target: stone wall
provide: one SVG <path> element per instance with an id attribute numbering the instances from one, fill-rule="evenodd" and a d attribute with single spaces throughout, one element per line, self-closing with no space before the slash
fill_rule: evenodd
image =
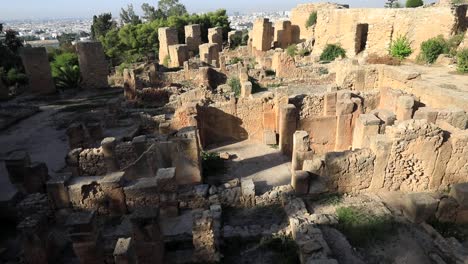
<path id="1" fill-rule="evenodd" d="M 464 12 L 458 12 L 448 7 L 430 7 L 426 8 L 377 9 L 375 8 L 369 9 L 319 9 L 318 14 L 317 23 L 315 29 L 315 46 L 312 54 L 320 55 L 327 44 L 332 44 L 339 43 L 346 51 L 347 57 L 354 57 L 359 50 L 360 43 L 356 43 L 358 27 L 361 24 L 368 24 L 368 29 L 367 42 L 365 45 L 365 51 L 369 54 L 387 55 L 391 42 L 400 36 L 406 36 L 410 41 L 413 52 L 410 58 L 414 59 L 419 54 L 420 48 L 420 44 L 430 38 L 441 35 L 447 38 L 456 33 L 462 18 L 457 16 L 465 16 Z M 457 7 L 464 10 L 466 14 L 466 7 Z M 433 21 L 438 21 L 437 26 L 434 26 Z"/>
<path id="2" fill-rule="evenodd" d="M 160 28 L 158 29 L 159 49 L 159 63 L 161 64 L 166 60 L 164 59 L 169 58 L 169 46 L 179 44 L 177 29 L 171 28 L 165 27 L 167 28 Z"/>
<path id="3" fill-rule="evenodd" d="M 274 29 L 271 22 L 270 23 L 269 19 L 264 18 L 260 18 L 255 21 L 250 35 L 252 39 L 252 47 L 254 50 L 261 51 L 267 51 L 271 49 L 274 35 Z"/>
<path id="4" fill-rule="evenodd" d="M 44 94 L 48 94 L 55 93 L 56 89 L 55 84 L 52 78 L 50 64 L 48 58 L 47 53 L 45 48 L 30 48 L 26 47 L 21 49 L 20 52 L 21 57 L 28 79 L 31 91 L 35 93 Z"/>
<path id="5" fill-rule="evenodd" d="M 100 88 L 104 88 L 108 87 L 108 77 L 109 71 L 108 64 L 105 57 L 102 45 L 100 42 L 78 42 L 76 45 L 78 55 L 80 70 L 82 78 L 82 84 L 83 88 L 87 89 Z"/>
<path id="6" fill-rule="evenodd" d="M 185 29 L 185 42 L 188 47 L 189 51 L 194 52 L 198 52 L 198 46 L 202 44 L 201 35 L 201 28 L 199 24 L 192 24 L 194 25 L 189 25 L 185 26 L 184 31 Z"/>

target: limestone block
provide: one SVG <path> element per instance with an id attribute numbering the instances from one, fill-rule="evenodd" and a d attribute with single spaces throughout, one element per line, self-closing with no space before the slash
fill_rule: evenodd
<path id="1" fill-rule="evenodd" d="M 271 49 L 274 35 L 274 29 L 272 23 L 266 18 L 258 18 L 254 23 L 253 28 L 251 33 L 252 39 L 252 48 L 258 51 L 267 51 Z"/>
<path id="2" fill-rule="evenodd" d="M 414 99 L 413 97 L 409 96 L 400 96 L 397 101 L 396 114 L 397 120 L 402 121 L 411 119 L 413 115 Z"/>
<path id="3" fill-rule="evenodd" d="M 429 107 L 419 107 L 414 114 L 414 119 L 425 119 L 430 123 L 436 123 L 438 112 L 438 111 Z"/>
<path id="4" fill-rule="evenodd" d="M 176 170 L 176 168 L 162 168 L 158 170 L 156 175 L 157 185 L 158 192 L 163 193 L 172 193 L 177 191 Z"/>
<path id="5" fill-rule="evenodd" d="M 361 114 L 357 119 L 353 134 L 353 146 L 352 144 L 353 149 L 365 148 L 369 147 L 371 138 L 379 133 L 379 128 L 381 121 L 375 115 L 371 114 Z"/>
<path id="6" fill-rule="evenodd" d="M 47 183 L 47 192 L 50 202 L 51 200 L 52 207 L 56 210 L 70 207 L 70 202 L 69 195 L 67 189 L 67 183 L 71 176 L 70 174 L 64 174 L 60 175 L 57 175 L 51 179 Z"/>
<path id="7" fill-rule="evenodd" d="M 292 176 L 291 185 L 294 189 L 296 194 L 303 195 L 308 193 L 309 187 L 309 183 L 310 177 L 308 172 L 304 171 L 297 170 L 292 173 Z"/>
<path id="8" fill-rule="evenodd" d="M 318 157 L 315 157 L 315 158 L 307 160 L 304 161 L 303 166 L 303 171 L 306 171 L 313 175 L 318 176 L 322 174 L 322 170 L 324 169 L 324 165 L 322 160 Z"/>
<path id="9" fill-rule="evenodd" d="M 247 98 L 251 96 L 252 92 L 252 86 L 253 86 L 251 82 L 249 81 L 242 83 L 241 90 L 241 97 L 243 98 Z"/>
<path id="10" fill-rule="evenodd" d="M 462 209 L 468 209 L 468 182 L 464 182 L 466 183 L 461 183 L 453 185 L 450 192 L 450 196 L 451 196 L 456 199 Z"/>
<path id="11" fill-rule="evenodd" d="M 198 24 L 194 24 L 192 25 L 188 25 L 184 27 L 185 33 L 185 43 L 187 44 L 188 50 L 192 52 L 196 52 L 198 51 L 198 47 L 202 44 L 201 33 L 201 26 Z"/>
<path id="12" fill-rule="evenodd" d="M 175 217 L 179 215 L 179 205 L 177 197 L 177 193 L 164 193 L 160 194 L 160 208 L 159 206 L 160 211 L 160 215 L 163 217 Z"/>
<path id="13" fill-rule="evenodd" d="M 448 108 L 439 110 L 436 123 L 439 124 L 440 121 L 444 121 L 450 124 L 455 127 L 463 130 L 467 128 L 468 126 L 468 115 L 463 109 L 450 107 L 452 108 Z"/>
<path id="14" fill-rule="evenodd" d="M 293 135 L 293 150 L 296 151 L 309 151 L 309 143 L 310 139 L 309 138 L 309 134 L 305 131 L 296 131 Z"/>
<path id="15" fill-rule="evenodd" d="M 437 219 L 442 222 L 452 222 L 457 218 L 458 204 L 458 203 L 454 198 L 450 197 L 445 197 L 447 198 L 442 198 L 439 203 L 439 205 L 437 209 L 436 216 Z"/>
<path id="16" fill-rule="evenodd" d="M 292 26 L 291 21 L 284 20 L 282 21 L 277 21 L 275 22 L 274 31 L 274 40 L 275 47 L 285 49 L 289 46 L 294 43 L 293 40 L 294 36 L 293 35 L 294 31 Z"/>
<path id="17" fill-rule="evenodd" d="M 140 178 L 136 180 L 130 185 L 125 187 L 124 191 L 126 199 L 126 203 L 129 211 L 132 212 L 140 208 L 153 207 L 159 206 L 159 195 L 157 185 L 157 181 L 155 177 L 148 177 L 146 178 Z"/>
<path id="18" fill-rule="evenodd" d="M 33 93 L 46 94 L 50 94 L 56 92 L 55 84 L 52 77 L 50 64 L 48 59 L 47 50 L 43 47 L 31 48 L 33 47 L 25 47 L 20 49 L 20 53 L 21 59 L 25 69 L 26 75 L 27 75 L 30 88 Z"/>
<path id="19" fill-rule="evenodd" d="M 330 93 L 325 94 L 324 101 L 324 116 L 334 116 L 336 115 L 337 99 L 337 94 L 334 92 Z"/>
<path id="20" fill-rule="evenodd" d="M 218 49 L 218 52 L 221 52 L 223 48 L 223 31 L 221 27 L 216 27 L 214 28 L 209 28 L 208 31 L 208 39 L 209 43 L 214 44 L 216 44 Z"/>
<path id="21" fill-rule="evenodd" d="M 264 111 L 263 114 L 263 126 L 265 130 L 270 130 L 274 132 L 278 131 L 277 130 L 276 125 L 276 113 L 273 111 Z"/>
<path id="22" fill-rule="evenodd" d="M 383 122 L 385 126 L 392 126 L 396 120 L 396 116 L 392 111 L 385 109 L 379 109 L 372 112 L 374 114 Z"/>
<path id="23" fill-rule="evenodd" d="M 279 131 L 280 137 L 279 141 L 280 149 L 284 154 L 291 155 L 293 148 L 293 135 L 296 130 L 297 123 L 296 118 L 297 120 L 297 111 L 295 106 L 291 104 L 282 106 L 280 109 L 279 124 Z"/>
<path id="24" fill-rule="evenodd" d="M 175 45 L 171 45 L 168 47 L 170 59 L 170 67 L 174 67 L 175 68 L 183 66 L 183 63 L 189 59 L 188 46 L 185 44 L 179 44 Z"/>
<path id="25" fill-rule="evenodd" d="M 97 41 L 98 42 L 79 42 L 75 45 L 78 53 L 79 65 L 82 78 L 82 86 L 86 89 L 92 89 L 105 88 L 109 87 L 108 82 L 109 66 L 106 60 L 103 48 L 101 42 Z"/>
<path id="26" fill-rule="evenodd" d="M 264 140 L 264 144 L 269 145 L 275 145 L 277 144 L 277 140 L 276 133 L 274 131 L 270 130 L 264 130 L 264 134 L 263 138 Z"/>
<path id="27" fill-rule="evenodd" d="M 219 54 L 218 45 L 213 43 L 207 43 L 199 46 L 199 48 L 200 60 L 205 63 L 213 66 L 213 67 L 217 67 L 219 62 Z M 213 61 L 214 61 L 218 62 L 214 65 L 212 65 Z"/>
<path id="28" fill-rule="evenodd" d="M 354 102 L 350 99 L 345 99 L 341 100 L 338 100 L 336 103 L 336 114 L 337 116 L 350 114 L 354 112 L 355 106 Z M 328 102 L 326 101 L 325 101 L 326 103 Z"/>
<path id="29" fill-rule="evenodd" d="M 136 258 L 131 237 L 127 238 L 119 238 L 115 246 L 113 254 L 114 258 L 115 264 L 136 264 Z"/>
<path id="30" fill-rule="evenodd" d="M 241 198 L 242 203 L 246 206 L 254 206 L 255 204 L 255 185 L 252 179 L 242 179 L 241 182 L 241 186 L 242 200 Z"/>
<path id="31" fill-rule="evenodd" d="M 406 217 L 408 217 L 411 222 L 415 223 L 420 223 L 425 221 L 434 216 L 435 213 L 438 206 L 438 201 L 430 195 L 426 193 L 411 193 L 406 196 L 404 202 L 403 207 L 403 211 Z"/>
<path id="32" fill-rule="evenodd" d="M 353 127 L 352 123 L 353 119 L 353 114 L 349 114 L 345 115 L 338 115 L 337 118 L 336 133 L 335 146 L 334 150 L 337 151 L 341 151 L 348 150 L 350 149 L 352 145 L 353 131 Z"/>
<path id="33" fill-rule="evenodd" d="M 383 135 L 376 135 L 371 141 L 370 148 L 376 156 L 374 167 L 374 175 L 371 182 L 370 189 L 378 189 L 383 188 L 384 185 L 386 169 L 389 157 L 392 144 L 392 140 Z"/>
<path id="34" fill-rule="evenodd" d="M 108 138 L 104 138 L 101 142 L 101 145 L 103 152 L 104 157 L 104 161 L 106 165 L 107 172 L 109 173 L 117 171 L 119 168 L 118 162 L 115 151 L 116 143 L 116 139 L 113 137 L 106 137 Z"/>
<path id="35" fill-rule="evenodd" d="M 159 63 L 162 64 L 165 60 L 166 58 L 170 58 L 169 50 L 169 46 L 179 44 L 178 35 L 177 30 L 174 28 L 170 28 L 166 27 L 164 28 L 160 28 L 158 29 L 159 49 Z"/>

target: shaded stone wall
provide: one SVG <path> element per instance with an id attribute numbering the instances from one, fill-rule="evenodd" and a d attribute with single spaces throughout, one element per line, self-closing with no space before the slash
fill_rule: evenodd
<path id="1" fill-rule="evenodd" d="M 32 92 L 42 94 L 46 94 L 55 93 L 56 89 L 55 84 L 52 78 L 51 69 L 46 49 L 41 47 L 35 48 L 28 47 L 20 49 L 20 53 L 21 57 L 29 82 L 30 88 Z"/>
<path id="2" fill-rule="evenodd" d="M 179 44 L 177 29 L 171 28 L 166 27 L 164 28 L 160 28 L 158 29 L 159 49 L 159 63 L 162 64 L 166 58 L 170 56 L 169 51 L 169 46 Z"/>
<path id="3" fill-rule="evenodd" d="M 185 42 L 188 47 L 189 51 L 194 52 L 198 52 L 198 46 L 202 44 L 201 35 L 201 28 L 199 24 L 195 24 L 193 25 L 189 25 L 185 26 L 184 31 L 185 29 Z"/>
<path id="4" fill-rule="evenodd" d="M 352 57 L 356 55 L 356 46 L 361 44 L 356 43 L 357 35 L 357 28 L 359 24 L 368 24 L 368 30 L 367 43 L 364 50 L 369 54 L 387 55 L 391 42 L 400 36 L 406 36 L 410 41 L 413 52 L 410 57 L 413 59 L 419 54 L 420 48 L 420 44 L 430 38 L 441 35 L 447 38 L 456 33 L 460 25 L 461 18 L 456 15 L 458 13 L 449 7 L 428 7 L 430 8 L 390 9 L 322 9 L 318 10 L 318 14 L 317 23 L 315 29 L 315 46 L 312 54 L 320 55 L 327 44 L 332 44 L 339 43 L 346 51 L 347 56 Z M 466 7 L 458 7 L 463 9 L 466 14 Z M 437 26 L 434 25 L 433 21 L 437 21 Z M 458 14 L 463 17 L 466 15 Z"/>
<path id="5" fill-rule="evenodd" d="M 255 21 L 253 26 L 253 30 L 251 31 L 250 35 L 252 39 L 252 47 L 254 50 L 261 51 L 267 51 L 271 49 L 274 35 L 274 29 L 271 22 L 270 23 L 269 19 L 264 18 L 260 18 Z"/>
<path id="6" fill-rule="evenodd" d="M 83 88 L 87 89 L 98 88 L 103 88 L 108 87 L 108 76 L 109 72 L 108 65 L 104 53 L 101 42 L 78 42 L 76 45 L 78 55 L 80 70 L 82 78 L 82 84 Z"/>

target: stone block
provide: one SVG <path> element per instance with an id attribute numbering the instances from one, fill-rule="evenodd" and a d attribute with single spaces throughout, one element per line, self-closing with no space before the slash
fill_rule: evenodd
<path id="1" fill-rule="evenodd" d="M 420 223 L 425 221 L 432 217 L 434 217 L 438 206 L 438 201 L 433 197 L 429 194 L 425 193 L 411 193 L 406 196 L 404 202 L 403 207 L 403 211 L 405 215 L 408 219 L 414 223 Z"/>
<path id="2" fill-rule="evenodd" d="M 320 158 L 316 157 L 315 158 L 307 160 L 304 161 L 303 166 L 303 171 L 306 171 L 313 175 L 318 176 L 322 174 L 322 171 L 324 167 L 323 161 Z"/>
<path id="3" fill-rule="evenodd" d="M 309 151 L 309 141 L 310 143 L 309 134 L 305 131 L 296 131 L 293 135 L 293 150 L 296 151 Z"/>
<path id="4" fill-rule="evenodd" d="M 223 29 L 220 27 L 217 27 L 213 28 L 209 28 L 208 31 L 208 39 L 209 43 L 214 44 L 216 44 L 219 52 L 221 52 L 223 48 Z"/>
<path id="5" fill-rule="evenodd" d="M 218 44 L 211 43 L 207 43 L 199 46 L 199 48 L 200 60 L 205 63 L 214 67 L 217 67 L 219 62 L 219 55 Z M 213 61 L 214 61 L 218 62 L 214 65 L 213 66 Z"/>
<path id="6" fill-rule="evenodd" d="M 276 120 L 276 113 L 273 111 L 264 111 L 263 116 L 263 126 L 265 130 L 270 130 L 274 132 L 278 131 L 277 130 L 276 125 L 277 118 Z"/>
<path id="7" fill-rule="evenodd" d="M 163 27 L 165 28 L 160 28 L 158 29 L 159 49 L 159 63 L 161 64 L 167 59 L 165 58 L 170 58 L 169 51 L 169 46 L 179 44 L 178 36 L 178 32 L 175 28 Z"/>
<path id="8" fill-rule="evenodd" d="M 398 97 L 396 109 L 396 114 L 397 120 L 402 121 L 411 119 L 413 115 L 414 99 L 413 97 L 409 96 L 401 96 L 399 97 Z"/>
<path id="9" fill-rule="evenodd" d="M 115 264 L 136 264 L 136 257 L 135 252 L 133 247 L 132 238 L 128 237 L 130 238 L 119 238 L 115 246 L 113 254 L 114 258 Z"/>
<path id="10" fill-rule="evenodd" d="M 306 171 L 301 171 L 297 170 L 292 173 L 292 176 L 291 185 L 294 189 L 296 194 L 303 195 L 307 194 L 309 189 L 309 185 L 310 177 L 308 172 Z"/>
<path id="11" fill-rule="evenodd" d="M 436 123 L 438 112 L 438 111 L 429 107 L 420 107 L 414 114 L 414 119 L 424 119 L 428 121 L 430 123 Z"/>
<path id="12" fill-rule="evenodd" d="M 270 130 L 264 130 L 264 134 L 263 138 L 264 140 L 264 144 L 269 145 L 275 145 L 277 144 L 277 140 L 276 133 L 274 131 Z"/>
<path id="13" fill-rule="evenodd" d="M 267 51 L 271 49 L 274 36 L 274 30 L 272 22 L 268 21 L 270 20 L 266 18 L 258 18 L 254 23 L 253 28 L 250 34 L 252 38 L 252 48 L 258 51 Z"/>
<path id="14" fill-rule="evenodd" d="M 70 207 L 70 202 L 69 195 L 67 189 L 67 184 L 72 175 L 68 174 L 63 174 L 61 175 L 57 175 L 51 178 L 47 183 L 47 192 L 49 200 L 51 203 L 52 207 L 56 210 Z"/>
<path id="15" fill-rule="evenodd" d="M 352 145 L 353 131 L 353 123 L 352 125 L 353 118 L 353 114 L 348 114 L 346 115 L 338 115 L 337 117 L 336 128 L 336 133 L 335 146 L 334 150 L 337 151 L 343 151 L 348 150 L 350 149 Z"/>
<path id="16" fill-rule="evenodd" d="M 51 94 L 56 92 L 55 84 L 52 77 L 50 64 L 48 59 L 47 50 L 43 47 L 25 47 L 20 49 L 20 54 L 25 70 L 28 80 L 31 92 L 41 94 Z"/>
<path id="17" fill-rule="evenodd" d="M 291 104 L 281 106 L 279 117 L 279 134 L 280 136 L 279 141 L 279 145 L 280 149 L 284 154 L 291 155 L 293 148 L 293 135 L 296 130 L 297 124 L 297 110 L 295 106 Z"/>
<path id="18" fill-rule="evenodd" d="M 362 114 L 357 118 L 353 134 L 353 143 L 352 148 L 355 149 L 366 148 L 370 146 L 371 138 L 379 133 L 379 128 L 382 121 L 372 114 Z"/>
<path id="19" fill-rule="evenodd" d="M 160 196 L 160 205 L 159 209 L 160 211 L 160 215 L 163 217 L 177 217 L 179 214 L 179 206 L 178 202 L 177 193 L 161 193 Z"/>
<path id="20" fill-rule="evenodd" d="M 337 93 L 333 92 L 331 93 L 326 93 L 324 97 L 324 116 L 335 116 L 337 112 L 336 113 L 337 101 Z"/>
<path id="21" fill-rule="evenodd" d="M 156 177 L 148 177 L 146 178 L 140 178 L 136 180 L 129 185 L 124 188 L 125 197 L 127 206 L 129 211 L 133 212 L 138 209 L 142 208 L 157 207 L 159 206 L 159 195 L 157 185 L 157 181 Z"/>
<path id="22" fill-rule="evenodd" d="M 84 211 L 80 212 L 73 212 L 73 213 L 69 215 L 65 224 L 68 230 L 69 234 L 93 233 L 95 231 L 96 227 L 96 212 L 94 211 Z"/>
<path id="23" fill-rule="evenodd" d="M 248 82 L 243 82 L 241 86 L 241 97 L 244 98 L 249 98 L 251 96 L 252 92 L 253 85 L 252 84 L 250 81 L 246 81 Z"/>
<path id="24" fill-rule="evenodd" d="M 336 103 L 336 114 L 337 116 L 350 114 L 354 112 L 355 106 L 354 102 L 350 99 L 346 99 L 342 100 L 338 100 Z M 330 113 L 331 115 L 331 112 Z"/>
<path id="25" fill-rule="evenodd" d="M 168 47 L 170 59 L 170 67 L 174 67 L 175 68 L 183 66 L 183 63 L 189 59 L 189 55 L 188 46 L 184 44 L 178 44 L 176 45 L 171 45 Z"/>
<path id="26" fill-rule="evenodd" d="M 459 203 L 460 207 L 460 208 L 467 209 L 468 209 L 468 182 L 464 182 L 466 183 L 461 183 L 453 185 L 450 192 L 450 196 L 454 198 Z"/>
<path id="27" fill-rule="evenodd" d="M 82 78 L 82 82 L 81 86 L 86 89 L 106 88 L 109 86 L 108 83 L 109 66 L 106 60 L 105 56 L 101 42 L 79 42 L 75 45 L 78 53 L 79 65 Z"/>
<path id="28" fill-rule="evenodd" d="M 184 27 L 185 33 L 185 42 L 187 46 L 189 51 L 193 52 L 197 52 L 198 51 L 198 47 L 202 44 L 201 33 L 201 26 L 198 24 L 193 24 L 191 25 L 187 25 Z"/>
<path id="29" fill-rule="evenodd" d="M 158 169 L 156 176 L 157 186 L 158 192 L 165 193 L 170 193 L 177 192 L 177 188 L 176 173 L 176 168 L 160 168 L 162 169 Z"/>

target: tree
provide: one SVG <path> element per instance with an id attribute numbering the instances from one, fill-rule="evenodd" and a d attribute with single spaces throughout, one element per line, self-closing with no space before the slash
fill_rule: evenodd
<path id="1" fill-rule="evenodd" d="M 147 3 L 143 3 L 141 7 L 141 8 L 143 12 L 143 18 L 147 21 L 155 21 L 153 20 L 164 18 L 164 15 L 161 9 L 157 9 L 153 6 L 152 6 Z"/>
<path id="2" fill-rule="evenodd" d="M 161 0 L 157 3 L 160 10 L 161 10 L 165 17 L 176 16 L 182 16 L 186 14 L 187 14 L 187 12 L 186 8 L 183 4 L 179 3 L 179 0 Z"/>
<path id="3" fill-rule="evenodd" d="M 407 0 L 406 5 L 407 8 L 413 8 L 423 6 L 424 4 L 423 0 Z"/>
<path id="4" fill-rule="evenodd" d="M 387 2 L 385 4 L 385 8 L 401 8 L 401 4 L 400 4 L 399 0 L 387 0 Z"/>
<path id="5" fill-rule="evenodd" d="M 113 21 L 111 13 L 104 13 L 98 16 L 95 15 L 93 18 L 93 23 L 91 27 L 91 38 L 96 40 L 100 38 L 101 36 L 105 36 L 110 30 L 116 27 L 116 25 L 115 21 Z"/>
<path id="6" fill-rule="evenodd" d="M 4 42 L 5 44 L 12 52 L 17 53 L 18 51 L 23 45 L 21 41 L 18 37 L 18 33 L 15 31 L 10 29 L 5 32 L 5 38 Z"/>
<path id="7" fill-rule="evenodd" d="M 135 12 L 132 4 L 127 5 L 127 9 L 121 8 L 120 18 L 124 24 L 131 24 L 135 25 L 137 24 L 141 24 L 141 21 L 139 17 Z"/>

